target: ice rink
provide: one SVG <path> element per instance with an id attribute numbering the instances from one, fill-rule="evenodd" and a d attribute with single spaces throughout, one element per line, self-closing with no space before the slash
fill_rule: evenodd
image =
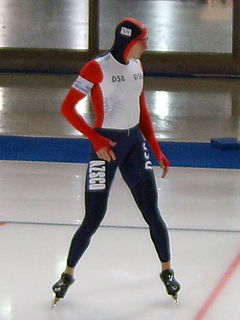
<path id="1" fill-rule="evenodd" d="M 154 167 L 158 189 L 160 210 L 169 228 L 172 254 L 172 265 L 182 286 L 177 305 L 167 294 L 159 278 L 160 265 L 145 223 L 120 175 L 116 176 L 111 193 L 106 217 L 76 269 L 76 280 L 63 300 L 59 301 L 56 308 L 51 308 L 53 296 L 51 288 L 64 268 L 71 238 L 82 220 L 84 212 L 84 195 L 85 163 L 71 163 L 0 160 L 0 277 L 1 281 L 0 302 L 0 320 L 240 320 L 239 296 L 240 260 L 240 169 L 172 167 L 166 179 L 161 179 L 161 168 Z M 185 142 L 209 142 L 211 138 L 228 137 L 240 137 L 240 106 L 239 79 L 215 78 L 184 78 L 146 77 L 145 82 L 146 98 L 158 141 Z M 136 10 L 136 1 L 124 1 L 129 13 L 148 22 L 150 31 L 149 44 L 152 50 L 165 51 L 214 52 L 217 47 L 218 52 L 230 53 L 231 49 L 232 2 L 228 0 L 190 1 L 141 1 L 141 5 Z M 59 107 L 77 74 L 59 74 L 9 73 L 0 73 L 0 136 L 83 138 L 60 116 Z M 59 7 L 52 6 L 49 1 L 4 1 L 0 3 L 0 42 L 1 47 L 26 47 L 77 49 L 87 49 L 88 11 L 87 1 L 60 1 Z M 117 1 L 112 1 L 112 9 L 107 0 L 101 0 L 100 23 L 100 47 L 105 49 L 112 41 L 112 25 L 126 14 L 124 6 L 116 10 Z M 86 98 L 77 108 L 90 123 L 93 117 L 89 107 L 89 102 Z M 181 28 L 177 27 L 179 21 L 183 21 Z M 79 14 L 75 9 L 79 5 Z"/>
<path id="2" fill-rule="evenodd" d="M 160 319 L 171 320 L 175 319 L 194 320 L 207 319 L 212 320 L 239 319 L 240 311 L 238 306 L 239 294 L 240 259 L 239 242 L 240 233 L 239 212 L 240 202 L 239 198 L 240 178 L 240 170 L 228 170 L 172 168 L 166 180 L 160 178 L 160 169 L 155 168 L 161 211 L 169 227 L 171 240 L 173 266 L 182 285 L 178 305 L 167 295 L 163 286 L 159 279 L 160 266 L 145 224 L 121 178 L 117 175 L 112 191 L 107 214 L 99 230 L 94 237 L 90 246 L 76 269 L 76 280 L 64 300 L 60 301 L 55 309 L 51 309 L 52 296 L 51 286 L 58 278 L 64 267 L 68 247 L 72 236 L 83 215 L 83 191 L 85 164 L 71 164 L 16 162 L 1 161 L 0 170 L 1 192 L 1 220 L 8 222 L 0 227 L 1 272 L 0 315 L 1 320 L 30 319 L 42 320 L 55 319 L 119 320 L 124 319 L 154 320 Z"/>

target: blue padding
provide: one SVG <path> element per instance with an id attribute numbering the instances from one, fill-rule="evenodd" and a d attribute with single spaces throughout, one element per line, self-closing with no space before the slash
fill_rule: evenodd
<path id="1" fill-rule="evenodd" d="M 12 160 L 31 161 L 35 161 L 58 162 L 83 163 L 88 161 L 89 148 L 89 144 L 88 140 L 79 138 L 53 138 L 10 136 L 0 136 L 0 160 Z"/>
<path id="2" fill-rule="evenodd" d="M 240 150 L 240 142 L 235 138 L 213 138 L 215 139 L 211 139 L 211 145 L 215 147 L 224 150 Z"/>
<path id="3" fill-rule="evenodd" d="M 88 162 L 89 144 L 88 140 L 80 138 L 52 138 L 32 137 L 10 136 L 0 136 L 0 160 L 40 161 L 51 162 L 82 163 Z M 160 144 L 163 151 L 170 161 L 171 166 L 182 167 L 224 168 L 240 169 L 240 150 L 223 150 L 213 147 L 210 143 L 162 142 Z M 151 153 L 151 158 L 155 166 L 157 163 Z"/>
<path id="4" fill-rule="evenodd" d="M 167 156 L 170 160 L 172 166 L 183 167 L 192 167 L 215 168 L 229 168 L 240 169 L 240 150 L 222 150 L 212 147 L 210 143 L 206 143 L 178 142 L 164 142 L 160 144 L 163 151 Z"/>

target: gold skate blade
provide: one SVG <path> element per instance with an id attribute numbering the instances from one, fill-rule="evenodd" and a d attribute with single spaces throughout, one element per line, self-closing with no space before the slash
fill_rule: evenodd
<path id="1" fill-rule="evenodd" d="M 54 296 L 52 304 L 52 309 L 56 307 L 57 303 L 58 302 L 60 298 L 59 298 L 55 296 Z"/>
<path id="2" fill-rule="evenodd" d="M 178 303 L 178 294 L 174 295 L 172 295 L 173 300 L 177 303 Z"/>

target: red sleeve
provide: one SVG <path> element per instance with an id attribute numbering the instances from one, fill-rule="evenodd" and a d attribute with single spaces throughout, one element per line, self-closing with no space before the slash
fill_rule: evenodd
<path id="1" fill-rule="evenodd" d="M 142 91 L 141 95 L 140 96 L 140 128 L 144 136 L 148 142 L 152 150 L 157 161 L 163 160 L 165 166 L 169 166 L 169 162 L 168 160 L 163 153 L 156 139 L 151 119 L 149 112 L 146 105 L 144 92 Z"/>
<path id="2" fill-rule="evenodd" d="M 93 128 L 89 126 L 81 116 L 76 111 L 75 106 L 79 101 L 85 97 L 85 94 L 79 91 L 74 88 L 71 88 L 68 93 L 63 102 L 61 108 L 61 112 L 71 125 L 86 136 L 92 143 L 95 150 L 96 151 L 105 146 L 109 147 L 109 139 L 106 138 L 98 134 Z M 80 72 L 80 76 L 93 83 L 96 84 L 100 82 L 102 78 L 102 74 L 100 69 L 97 63 L 93 60 L 92 60 L 86 64 Z"/>
<path id="3" fill-rule="evenodd" d="M 98 64 L 95 60 L 90 60 L 89 62 L 85 64 L 80 72 L 80 76 L 81 76 L 91 82 L 95 84 L 96 84 L 102 81 L 102 73 L 100 68 Z"/>

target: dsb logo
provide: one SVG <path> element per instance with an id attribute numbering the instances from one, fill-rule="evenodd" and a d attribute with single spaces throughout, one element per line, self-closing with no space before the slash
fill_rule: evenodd
<path id="1" fill-rule="evenodd" d="M 138 74 L 134 74 L 134 79 L 137 80 L 142 80 L 143 78 L 143 74 L 139 73 Z"/>
<path id="2" fill-rule="evenodd" d="M 112 82 L 121 82 L 125 81 L 125 79 L 124 75 L 115 75 L 117 76 L 112 76 Z"/>

